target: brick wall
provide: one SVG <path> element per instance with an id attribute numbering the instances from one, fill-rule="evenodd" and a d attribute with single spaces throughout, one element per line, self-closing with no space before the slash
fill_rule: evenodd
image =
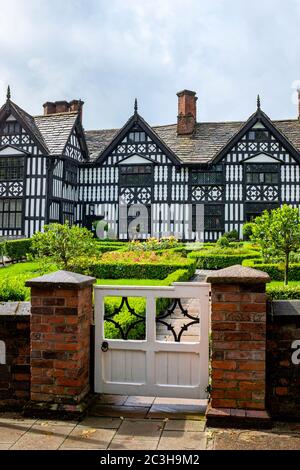
<path id="1" fill-rule="evenodd" d="M 62 411 L 73 413 L 81 411 L 81 404 L 89 392 L 90 388 L 90 335 L 93 312 L 92 299 L 92 285 L 95 279 L 89 277 L 63 271 L 59 271 L 27 282 L 31 289 L 31 402 L 26 409 L 40 408 L 40 404 L 44 404 L 43 409 Z"/>
<path id="2" fill-rule="evenodd" d="M 266 330 L 266 297 L 264 284 L 251 286 L 234 284 L 230 285 L 218 284 L 213 286 L 212 295 L 212 386 L 211 399 L 212 407 L 265 410 L 265 352 Z"/>
<path id="3" fill-rule="evenodd" d="M 267 318 L 267 405 L 273 417 L 288 419 L 289 418 L 295 419 L 300 418 L 300 364 L 292 362 L 299 362 L 300 356 L 300 301 L 282 302 L 273 302 L 270 313 Z M 296 350 L 294 343 L 299 342 Z"/>
<path id="4" fill-rule="evenodd" d="M 0 369 L 0 409 L 6 409 L 21 408 L 26 403 L 30 396 L 30 303 L 25 303 L 9 302 L 0 304 L 0 338 L 1 344 Z"/>

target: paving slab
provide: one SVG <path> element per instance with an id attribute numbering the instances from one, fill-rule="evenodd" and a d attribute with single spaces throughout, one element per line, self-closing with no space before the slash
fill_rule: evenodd
<path id="1" fill-rule="evenodd" d="M 138 407 L 130 406 L 126 406 L 104 405 L 94 405 L 92 409 L 89 414 L 92 416 L 114 417 L 141 418 L 145 418 L 149 410 L 149 407 L 137 406 Z"/>
<path id="2" fill-rule="evenodd" d="M 159 439 L 148 439 L 147 441 L 138 439 L 133 437 L 125 437 L 123 438 L 114 438 L 111 443 L 108 449 L 109 450 L 156 450 L 157 448 L 158 443 Z"/>
<path id="3" fill-rule="evenodd" d="M 158 445 L 158 450 L 205 450 L 207 440 L 204 432 L 193 432 L 171 431 L 163 431 L 163 432 Z"/>
<path id="4" fill-rule="evenodd" d="M 139 396 L 129 396 L 125 402 L 124 405 L 127 406 L 148 406 L 150 407 L 153 403 L 155 399 L 155 397 Z"/>
<path id="5" fill-rule="evenodd" d="M 207 400 L 180 399 L 160 398 L 156 398 L 148 413 L 148 417 L 155 418 L 194 419 L 200 419 L 205 413 L 207 406 Z"/>
<path id="6" fill-rule="evenodd" d="M 115 437 L 116 439 L 133 438 L 137 440 L 145 440 L 159 438 L 161 434 L 162 430 L 164 426 L 164 421 L 154 420 L 131 420 L 125 419 L 121 425 Z"/>
<path id="7" fill-rule="evenodd" d="M 110 429 L 103 429 L 90 427 L 86 426 L 78 425 L 72 431 L 60 447 L 61 450 L 67 449 L 71 450 L 72 449 L 107 449 L 107 448 L 115 434 L 116 430 Z"/>
<path id="8" fill-rule="evenodd" d="M 33 423 L 24 421 L 15 420 L 11 419 L 1 418 L 0 421 L 0 444 L 13 444 L 25 434 L 31 427 Z"/>
<path id="9" fill-rule="evenodd" d="M 122 422 L 121 418 L 100 417 L 96 417 L 90 416 L 85 418 L 79 423 L 80 425 L 94 428 L 109 429 L 118 429 L 120 426 Z"/>
<path id="10" fill-rule="evenodd" d="M 66 424 L 65 426 L 61 425 L 54 425 L 54 424 L 45 426 L 36 424 L 31 427 L 11 448 L 13 450 L 55 450 L 59 448 L 59 447 L 70 433 L 74 427 Z"/>
<path id="11" fill-rule="evenodd" d="M 164 430 L 185 431 L 195 431 L 193 432 L 201 431 L 201 432 L 205 430 L 205 428 L 206 424 L 205 419 L 201 420 L 187 420 L 171 419 L 166 421 L 165 425 Z"/>

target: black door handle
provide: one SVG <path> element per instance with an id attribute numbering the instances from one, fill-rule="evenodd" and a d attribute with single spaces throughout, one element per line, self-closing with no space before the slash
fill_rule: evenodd
<path id="1" fill-rule="evenodd" d="M 101 350 L 104 352 L 107 352 L 109 348 L 108 342 L 104 341 L 101 346 Z"/>

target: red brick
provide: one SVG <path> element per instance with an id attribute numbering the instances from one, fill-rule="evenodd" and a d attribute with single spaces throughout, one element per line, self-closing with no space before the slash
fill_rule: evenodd
<path id="1" fill-rule="evenodd" d="M 236 303 L 231 303 L 217 302 L 213 302 L 212 305 L 212 318 L 214 318 L 214 313 L 217 312 L 234 312 L 238 310 L 238 304 Z"/>
<path id="2" fill-rule="evenodd" d="M 265 391 L 265 384 L 262 382 L 245 382 L 241 381 L 239 384 L 239 386 L 240 390 L 249 391 Z"/>
<path id="3" fill-rule="evenodd" d="M 245 370 L 260 371 L 265 370 L 265 362 L 263 361 L 258 362 L 254 361 L 248 361 L 246 362 L 240 362 L 238 366 L 239 370 Z"/>
<path id="4" fill-rule="evenodd" d="M 215 331 L 233 331 L 237 329 L 237 324 L 234 322 L 214 322 L 213 318 L 213 314 L 212 316 L 212 329 Z"/>
<path id="5" fill-rule="evenodd" d="M 218 361 L 214 360 L 216 361 L 212 361 L 212 369 L 232 370 L 235 370 L 236 368 L 236 362 L 234 361 Z"/>
<path id="6" fill-rule="evenodd" d="M 233 389 L 237 388 L 237 387 L 238 382 L 236 381 L 215 380 L 213 384 L 213 389 Z"/>
<path id="7" fill-rule="evenodd" d="M 211 402 L 212 407 L 215 408 L 236 408 L 237 406 L 237 401 L 233 399 L 212 399 Z"/>

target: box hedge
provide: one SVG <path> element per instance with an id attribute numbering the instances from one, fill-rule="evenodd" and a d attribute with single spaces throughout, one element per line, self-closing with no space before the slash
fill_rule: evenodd
<path id="1" fill-rule="evenodd" d="M 300 285 L 298 286 L 273 286 L 269 285 L 271 286 L 267 286 L 267 292 L 269 299 L 274 300 L 300 300 Z"/>
<path id="2" fill-rule="evenodd" d="M 178 269 L 184 269 L 188 271 L 190 277 L 194 274 L 196 267 L 196 261 L 192 259 L 188 259 L 182 258 L 173 262 L 171 261 L 163 261 L 155 263 L 147 262 L 124 262 L 118 261 L 114 262 L 110 262 L 102 260 L 92 260 L 84 258 L 75 258 L 72 267 L 72 271 L 93 276 L 97 278 L 105 279 L 127 279 L 131 278 L 144 279 L 164 279 Z"/>
<path id="3" fill-rule="evenodd" d="M 15 240 L 8 240 L 1 243 L 4 243 L 4 255 L 11 259 L 13 261 L 19 261 L 26 258 L 26 255 L 30 252 L 31 244 L 31 239 L 17 239 Z"/>
<path id="4" fill-rule="evenodd" d="M 203 249 L 205 250 L 190 253 L 187 255 L 188 259 L 192 259 L 196 261 L 197 268 L 204 269 L 214 270 L 221 269 L 235 265 L 239 265 L 243 263 L 243 261 L 248 259 L 259 258 L 260 254 L 254 251 L 250 251 L 243 253 L 237 252 L 235 255 L 233 248 L 228 254 L 226 248 L 222 254 L 222 250 L 215 252 Z"/>
<path id="5" fill-rule="evenodd" d="M 244 260 L 243 266 L 246 266 L 263 271 L 269 274 L 270 278 L 275 281 L 284 281 L 284 264 L 278 264 L 263 263 L 262 260 L 251 259 L 249 260 Z M 300 281 L 300 263 L 290 264 L 289 271 L 289 281 Z"/>

